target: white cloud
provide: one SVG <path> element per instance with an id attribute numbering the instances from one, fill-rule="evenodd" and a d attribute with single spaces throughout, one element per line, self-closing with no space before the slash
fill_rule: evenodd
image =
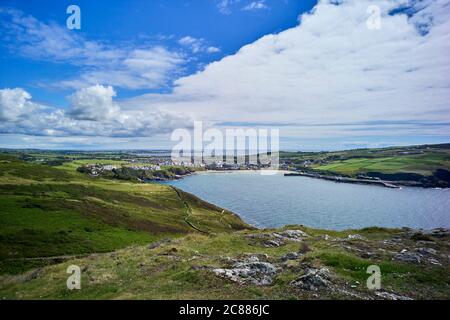
<path id="1" fill-rule="evenodd" d="M 210 64 L 203 71 L 176 81 L 174 93 L 170 95 L 144 95 L 129 102 L 147 107 L 157 105 L 162 110 L 187 111 L 197 118 L 217 122 L 287 123 L 296 124 L 303 129 L 297 130 L 295 134 L 319 137 L 323 134 L 331 135 L 380 134 L 387 133 L 398 134 L 406 132 L 450 134 L 449 126 L 432 129 L 414 122 L 450 122 L 450 40 L 450 6 L 448 1 L 440 0 L 415 1 L 395 0 L 347 0 L 338 5 L 333 1 L 324 1 L 319 3 L 312 12 L 302 15 L 298 26 L 278 34 L 268 35 L 242 48 L 236 54 Z M 369 30 L 366 25 L 368 5 L 377 4 L 382 10 L 381 30 Z M 386 127 L 386 123 L 397 124 L 402 121 L 412 123 L 409 127 L 402 125 L 392 128 Z M 409 8 L 408 13 L 388 14 L 398 7 Z M 356 129 L 348 123 L 373 123 Z M 324 124 L 334 124 L 333 129 L 328 128 Z"/>
<path id="2" fill-rule="evenodd" d="M 450 136 L 450 106 L 450 6 L 448 0 L 409 1 L 405 0 L 359 0 L 327 1 L 323 0 L 310 12 L 300 17 L 298 26 L 277 34 L 268 35 L 242 48 L 235 54 L 210 64 L 201 72 L 177 80 L 172 94 L 149 94 L 117 103 L 107 86 L 98 91 L 105 93 L 98 104 L 98 109 L 89 103 L 72 102 L 72 108 L 67 112 L 61 109 L 47 112 L 31 100 L 27 92 L 13 95 L 1 89 L 2 95 L 17 98 L 1 100 L 1 117 L 9 120 L 0 122 L 0 132 L 59 136 L 74 135 L 112 137 L 148 136 L 191 124 L 191 119 L 220 123 L 253 123 L 257 126 L 280 125 L 282 135 L 299 139 L 328 139 L 362 137 L 390 136 L 403 135 Z M 108 74 L 108 70 L 96 70 L 92 78 L 80 79 L 79 86 L 86 82 L 96 84 L 95 79 L 114 78 L 114 82 L 133 83 L 137 88 L 142 85 L 144 70 L 155 68 L 165 70 L 174 63 L 178 56 L 156 55 L 132 50 L 121 60 L 128 70 L 136 70 L 138 79 L 128 72 Z M 369 30 L 366 25 L 368 5 L 378 4 L 382 11 L 381 30 Z M 119 115 L 101 119 L 94 112 L 103 109 L 106 114 Z M 10 111 L 15 104 L 22 106 L 19 110 L 34 109 L 33 113 Z M 82 106 L 78 116 L 73 112 L 77 105 Z M 109 54 L 114 61 L 115 51 Z"/>
<path id="3" fill-rule="evenodd" d="M 215 46 L 211 46 L 206 49 L 208 53 L 217 53 L 221 51 L 220 48 L 214 47 Z"/>
<path id="4" fill-rule="evenodd" d="M 159 88 L 168 84 L 172 78 L 180 74 L 181 67 L 185 62 L 184 57 L 178 53 L 171 52 L 164 48 L 158 46 L 148 49 L 136 49 L 129 52 L 125 58 L 115 64 L 104 68 L 96 68 L 85 72 L 75 79 L 64 80 L 60 82 L 60 86 L 77 89 L 85 87 L 87 85 L 93 85 L 100 83 L 130 89 L 152 89 Z"/>
<path id="5" fill-rule="evenodd" d="M 200 39 L 189 36 L 185 36 L 178 41 L 179 44 L 185 47 L 188 47 L 194 53 L 204 52 L 211 53 L 215 53 L 220 52 L 220 49 L 216 47 L 206 45 L 206 41 L 204 39 Z"/>
<path id="6" fill-rule="evenodd" d="M 193 37 L 189 36 L 185 36 L 179 40 L 179 42 L 181 45 L 185 45 L 189 46 L 195 44 L 196 42 L 197 44 L 199 40 Z"/>
<path id="7" fill-rule="evenodd" d="M 216 0 L 217 4 L 217 7 L 221 13 L 226 15 L 231 14 L 232 10 L 231 9 L 232 5 L 233 5 L 240 2 L 240 0 Z"/>
<path id="8" fill-rule="evenodd" d="M 57 137 L 78 136 L 123 137 L 148 137 L 160 134 L 167 134 L 177 128 L 190 127 L 193 121 L 186 115 L 177 115 L 173 113 L 161 111 L 156 108 L 149 110 L 123 110 L 118 103 L 113 100 L 116 94 L 113 88 L 99 85 L 84 88 L 69 96 L 71 106 L 67 112 L 60 108 L 46 108 L 32 101 L 29 93 L 20 88 L 0 90 L 0 113 L 2 120 L 0 127 L 0 134 L 20 134 L 40 136 L 53 136 Z"/>
<path id="9" fill-rule="evenodd" d="M 71 108 L 69 112 L 72 117 L 79 120 L 89 120 L 100 121 L 104 119 L 112 119 L 118 117 L 120 114 L 120 109 L 113 101 L 113 99 L 117 94 L 111 86 L 106 87 L 99 85 L 84 88 L 78 91 L 69 97 L 69 99 L 72 104 Z"/>
<path id="10" fill-rule="evenodd" d="M 227 15 L 231 14 L 233 10 L 233 8 L 239 5 L 243 7 L 240 8 L 241 11 L 254 11 L 266 9 L 269 9 L 269 6 L 267 5 L 265 0 L 250 1 L 234 0 L 216 0 L 217 7 L 222 14 Z M 247 4 L 242 4 L 243 2 Z"/>
<path id="11" fill-rule="evenodd" d="M 201 51 L 203 46 L 203 39 L 197 39 L 193 37 L 189 36 L 185 36 L 179 40 L 179 44 L 183 46 L 189 47 L 192 51 L 192 52 L 196 53 Z"/>
<path id="12" fill-rule="evenodd" d="M 265 0 L 261 0 L 259 1 L 255 1 L 250 3 L 242 8 L 241 10 L 246 11 L 251 11 L 267 9 L 270 8 L 266 5 Z"/>
<path id="13" fill-rule="evenodd" d="M 79 89 L 92 84 L 101 83 L 129 89 L 153 89 L 165 86 L 175 77 L 179 77 L 183 66 L 186 62 L 186 57 L 181 53 L 159 46 L 153 46 L 145 45 L 141 46 L 126 44 L 111 44 L 88 40 L 78 33 L 69 30 L 63 26 L 50 23 L 44 23 L 31 16 L 25 16 L 21 11 L 0 9 L 0 14 L 2 18 L 2 40 L 12 51 L 28 58 L 56 63 L 68 63 L 77 67 L 81 70 L 74 78 L 68 79 L 52 85 L 59 87 Z"/>
<path id="14" fill-rule="evenodd" d="M 31 113 L 37 109 L 37 105 L 31 102 L 30 103 L 31 95 L 24 90 L 19 88 L 13 89 L 6 89 L 0 90 L 0 121 L 15 121 Z"/>

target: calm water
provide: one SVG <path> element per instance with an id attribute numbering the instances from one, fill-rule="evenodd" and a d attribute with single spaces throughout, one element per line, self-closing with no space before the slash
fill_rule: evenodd
<path id="1" fill-rule="evenodd" d="M 398 227 L 412 227 L 430 229 L 436 227 L 450 227 L 450 190 L 413 188 L 391 189 L 382 187 L 339 183 L 304 177 L 284 177 L 281 173 L 273 176 L 263 176 L 258 173 L 246 172 L 234 172 L 232 173 L 203 173 L 191 176 L 178 181 L 172 181 L 167 183 L 198 196 L 207 201 L 228 209 L 236 213 L 247 222 L 258 227 L 278 227 L 289 224 L 301 224 L 318 228 L 336 229 L 361 228 L 371 226 Z"/>

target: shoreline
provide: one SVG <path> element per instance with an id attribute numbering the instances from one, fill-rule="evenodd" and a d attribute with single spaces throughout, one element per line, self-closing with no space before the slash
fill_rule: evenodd
<path id="1" fill-rule="evenodd" d="M 319 179 L 339 183 L 357 184 L 366 185 L 378 186 L 393 189 L 402 189 L 402 187 L 411 187 L 429 189 L 450 189 L 450 188 L 441 187 L 429 185 L 429 186 L 417 181 L 392 181 L 390 180 L 354 178 L 335 175 L 326 175 L 318 173 L 311 173 L 288 170 L 255 170 L 251 169 L 247 170 L 232 169 L 230 170 L 205 170 L 195 171 L 188 174 L 167 179 L 158 179 L 148 181 L 150 182 L 154 182 L 175 181 L 180 180 L 186 177 L 198 174 L 221 173 L 226 173 L 233 174 L 231 173 L 253 174 L 258 173 L 262 175 L 261 172 L 265 171 L 272 172 L 264 175 L 271 175 L 282 174 L 286 177 L 293 177 L 298 176 Z"/>
<path id="2" fill-rule="evenodd" d="M 243 222 L 256 230 L 262 231 L 267 230 L 277 230 L 295 226 L 300 227 L 317 230 L 323 231 L 334 232 L 358 232 L 366 229 L 370 229 L 375 228 L 389 230 L 403 230 L 408 232 L 419 233 L 423 234 L 428 235 L 438 232 L 444 232 L 450 234 L 450 226 L 441 226 L 429 228 L 411 227 L 406 226 L 392 227 L 376 225 L 369 225 L 365 227 L 355 228 L 336 229 L 332 228 L 325 228 L 306 225 L 302 223 L 288 224 L 283 224 L 282 226 L 274 227 L 260 227 L 250 222 L 239 214 L 230 209 L 225 208 L 219 205 L 203 199 L 203 198 L 191 192 L 186 191 L 180 188 L 173 186 L 169 186 L 175 190 L 179 189 L 183 192 L 201 200 L 201 201 L 216 207 L 220 209 L 225 210 L 231 213 L 237 217 Z M 196 231 L 198 231 L 202 233 L 201 229 Z"/>
<path id="3" fill-rule="evenodd" d="M 380 224 L 376 224 L 359 227 L 338 228 L 330 227 L 326 228 L 318 226 L 309 225 L 299 221 L 294 223 L 294 225 L 304 226 L 304 227 L 329 231 L 334 231 L 338 232 L 345 231 L 356 231 L 369 228 L 380 228 L 393 230 L 398 229 L 405 229 L 426 232 L 439 229 L 446 229 L 450 230 L 450 226 L 441 225 L 425 228 L 417 226 L 409 226 L 405 225 L 393 226 L 388 226 Z M 242 213 L 237 213 L 233 210 L 220 205 L 214 202 L 215 201 L 206 200 L 197 194 L 184 190 L 180 188 L 183 192 L 188 193 L 196 197 L 205 202 L 226 210 L 232 213 L 244 222 L 253 228 L 260 230 L 278 229 L 288 227 L 292 223 L 286 223 L 280 226 L 261 226 L 258 222 L 243 216 Z M 222 173 L 227 173 L 231 174 L 235 173 L 250 174 L 258 174 L 260 170 L 208 170 L 206 171 L 200 171 L 189 174 L 190 175 L 198 174 L 200 175 Z M 305 175 L 300 175 L 296 172 L 284 170 L 280 170 L 277 174 L 284 174 L 284 176 L 295 173 L 295 176 L 302 176 L 309 177 Z M 314 178 L 337 182 L 335 180 L 331 179 L 312 177 Z M 364 184 L 365 183 L 353 182 L 341 182 L 344 183 Z M 382 185 L 380 181 L 371 181 L 374 182 L 379 182 L 378 186 L 387 187 Z M 166 184 L 175 188 L 179 188 L 177 185 Z M 395 189 L 400 189 L 400 187 L 395 187 Z M 423 188 L 427 190 L 431 188 Z M 371 185 L 377 185 L 376 183 Z"/>
<path id="4" fill-rule="evenodd" d="M 355 178 L 345 177 L 336 175 L 334 176 L 325 175 L 317 173 L 310 173 L 287 170 L 266 170 L 273 172 L 267 175 L 283 174 L 286 177 L 293 177 L 298 176 L 319 179 L 339 183 L 357 184 L 379 186 L 394 189 L 400 189 L 403 187 L 419 187 L 427 189 L 434 188 L 438 188 L 433 186 L 424 186 L 418 182 L 398 181 L 378 180 Z M 233 174 L 231 173 L 253 174 L 257 173 L 261 174 L 264 170 L 238 170 L 234 169 L 232 170 L 209 170 L 195 171 L 189 174 L 178 176 L 172 179 L 160 180 L 158 181 L 173 181 L 180 180 L 188 176 L 197 174 L 222 173 L 226 173 Z M 439 188 L 440 189 L 450 189 L 448 188 Z"/>
<path id="5" fill-rule="evenodd" d="M 358 178 L 350 178 L 339 176 L 329 176 L 317 174 L 304 173 L 296 172 L 284 173 L 284 177 L 292 177 L 299 176 L 319 179 L 331 181 L 339 183 L 359 184 L 370 185 L 380 186 L 393 189 L 401 189 L 401 184 L 398 184 L 398 182 L 381 180 L 362 179 Z"/>
<path id="6" fill-rule="evenodd" d="M 450 190 L 450 187 L 441 187 L 434 185 L 428 185 L 418 181 L 401 180 L 397 181 L 377 179 L 372 179 L 356 178 L 346 177 L 338 175 L 329 175 L 321 174 L 317 172 L 312 173 L 295 171 L 291 171 L 284 176 L 291 177 L 300 176 L 331 181 L 333 182 L 340 183 L 358 184 L 367 185 L 372 185 L 390 188 L 393 189 L 400 189 L 403 187 L 410 187 L 428 189 L 435 189 Z"/>

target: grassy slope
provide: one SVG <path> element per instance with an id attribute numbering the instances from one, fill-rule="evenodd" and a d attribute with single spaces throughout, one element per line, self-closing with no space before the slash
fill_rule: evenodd
<path id="1" fill-rule="evenodd" d="M 400 147 L 377 149 L 365 149 L 335 152 L 309 153 L 282 153 L 281 158 L 290 160 L 298 164 L 308 160 L 315 162 L 310 168 L 322 171 L 327 171 L 340 174 L 354 176 L 358 174 L 364 174 L 368 172 L 395 173 L 416 173 L 425 176 L 431 176 L 436 169 L 443 169 L 450 170 L 450 145 L 436 146 Z"/>
<path id="2" fill-rule="evenodd" d="M 192 226 L 200 228 L 207 232 L 226 232 L 249 227 L 231 212 L 225 212 L 192 196 L 162 185 L 152 184 L 135 184 L 109 180 L 93 179 L 75 171 L 79 163 L 69 163 L 59 167 L 51 167 L 18 161 L 13 157 L 3 156 L 0 160 L 0 222 L 0 273 L 16 273 L 34 267 L 50 263 L 48 256 L 76 255 L 110 251 L 128 246 L 148 243 L 169 236 L 179 236 L 195 231 Z"/>
<path id="3" fill-rule="evenodd" d="M 448 262 L 442 267 L 427 265 L 413 265 L 392 260 L 392 252 L 397 252 L 404 247 L 414 247 L 417 243 L 403 234 L 401 230 L 388 230 L 376 228 L 357 231 L 368 240 L 347 241 L 346 236 L 355 232 L 326 232 L 332 239 L 324 240 L 324 231 L 291 226 L 306 231 L 311 237 L 301 243 L 290 242 L 283 246 L 275 248 L 267 248 L 256 243 L 249 239 L 248 235 L 267 231 L 242 231 L 231 233 L 222 233 L 209 236 L 198 234 L 193 234 L 180 238 L 154 249 L 147 246 L 138 246 L 120 250 L 112 254 L 92 255 L 88 257 L 69 261 L 17 276 L 0 277 L 0 297 L 11 299 L 189 299 L 321 299 L 377 298 L 374 293 L 366 289 L 365 282 L 368 276 L 365 271 L 369 265 L 378 264 L 382 271 L 382 285 L 384 290 L 417 299 L 445 298 L 450 300 L 450 271 Z M 227 266 L 226 257 L 239 259 L 243 253 L 261 253 L 269 255 L 269 261 L 276 263 L 283 254 L 303 250 L 304 256 L 299 260 L 293 261 L 282 267 L 275 278 L 273 285 L 267 286 L 241 285 L 215 275 L 210 269 Z M 327 266 L 333 272 L 332 288 L 317 292 L 302 290 L 288 284 L 304 272 L 304 265 L 316 267 Z M 69 291 L 66 287 L 66 268 L 74 263 L 82 268 L 82 290 Z M 448 244 L 436 238 L 433 246 L 442 252 L 449 249 Z M 376 253 L 371 259 L 362 257 L 357 250 L 362 249 Z M 400 243 L 386 245 L 382 240 L 394 238 L 401 239 Z"/>
<path id="4" fill-rule="evenodd" d="M 431 175 L 438 168 L 450 169 L 450 158 L 438 155 L 426 155 L 420 155 L 397 157 L 384 157 L 372 159 L 368 158 L 364 159 L 352 159 L 332 162 L 331 164 L 315 167 L 315 169 L 336 172 L 347 175 L 355 175 L 361 173 L 373 172 L 392 173 L 404 172 L 409 173 L 415 173 L 427 176 Z"/>
<path id="5" fill-rule="evenodd" d="M 435 238 L 425 244 L 416 241 L 403 231 L 374 228 L 359 231 L 367 240 L 347 241 L 346 236 L 357 231 L 337 232 L 309 229 L 302 227 L 289 227 L 305 231 L 311 236 L 301 243 L 291 242 L 276 248 L 267 248 L 249 238 L 250 234 L 274 231 L 262 230 L 239 230 L 247 227 L 239 218 L 193 196 L 166 186 L 154 184 L 137 184 L 90 178 L 74 171 L 81 163 L 67 163 L 57 168 L 21 162 L 12 157 L 3 156 L 0 160 L 0 267 L 3 274 L 0 278 L 0 298 L 11 299 L 177 299 L 254 299 L 355 298 L 376 298 L 365 286 L 367 265 L 378 264 L 381 268 L 383 289 L 416 299 L 439 298 L 450 299 L 450 240 Z M 229 266 L 225 256 L 240 260 L 243 253 L 266 253 L 270 261 L 280 266 L 279 258 L 286 253 L 299 251 L 305 253 L 301 258 L 281 267 L 272 286 L 240 285 L 214 275 L 212 268 Z M 288 284 L 304 273 L 307 266 L 330 268 L 333 274 L 333 290 L 314 292 L 299 289 Z M 411 264 L 393 260 L 394 255 L 404 249 L 413 250 L 424 246 L 436 249 L 442 266 L 435 266 L 429 263 Z M 66 287 L 66 267 L 73 264 L 82 267 L 82 291 L 69 291 Z M 172 238 L 171 242 L 165 243 L 153 250 L 147 245 L 163 238 Z M 48 260 L 46 256 L 81 255 Z M 324 239 L 325 232 L 331 239 Z M 367 258 L 368 251 L 374 254 Z"/>

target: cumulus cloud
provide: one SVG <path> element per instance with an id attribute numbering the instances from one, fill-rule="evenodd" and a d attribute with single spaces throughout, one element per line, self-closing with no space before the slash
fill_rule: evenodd
<path id="1" fill-rule="evenodd" d="M 368 137 L 404 135 L 450 136 L 450 6 L 448 0 L 322 0 L 312 11 L 302 15 L 297 26 L 279 33 L 268 35 L 240 49 L 237 53 L 210 64 L 203 71 L 177 80 L 171 94 L 149 94 L 118 102 L 114 100 L 114 91 L 107 81 L 101 81 L 105 86 L 96 86 L 96 79 L 113 79 L 117 82 L 129 83 L 136 82 L 133 86 L 139 87 L 146 70 L 157 68 L 166 70 L 178 57 L 149 58 L 148 52 L 135 51 L 118 60 L 129 70 L 139 72 L 139 79 L 131 78 L 129 72 L 109 74 L 107 70 L 96 70 L 97 74 L 90 80 L 94 86 L 88 90 L 80 90 L 69 98 L 71 105 L 67 111 L 60 109 L 49 111 L 34 103 L 28 93 L 19 88 L 16 95 L 1 89 L 1 117 L 0 132 L 48 135 L 77 135 L 126 137 L 143 136 L 164 132 L 190 124 L 190 118 L 223 125 L 281 126 L 283 136 L 310 139 L 337 137 Z M 381 11 L 381 30 L 370 30 L 366 23 L 369 16 L 367 9 L 370 5 L 378 5 Z M 107 53 L 114 62 L 117 51 Z M 223 1 L 224 8 L 230 5 L 231 1 Z M 147 77 L 158 77 L 150 72 Z M 185 39 L 187 45 L 193 39 Z M 16 110 L 12 106 L 21 106 Z"/>
<path id="2" fill-rule="evenodd" d="M 114 89 L 109 86 L 97 85 L 81 89 L 68 97 L 71 105 L 68 111 L 60 108 L 48 108 L 33 102 L 30 94 L 21 88 L 0 90 L 0 113 L 1 117 L 0 134 L 18 134 L 61 137 L 74 136 L 127 137 L 147 137 L 159 134 L 167 134 L 178 128 L 183 128 L 192 126 L 192 120 L 185 115 L 179 115 L 169 112 L 164 112 L 157 109 L 147 110 L 124 110 L 113 99 L 116 94 Z"/>
<path id="3" fill-rule="evenodd" d="M 120 108 L 113 102 L 113 98 L 116 96 L 116 92 L 114 91 L 113 87 L 109 86 L 107 87 L 99 85 L 81 89 L 69 97 L 69 99 L 72 104 L 69 114 L 79 120 L 87 120 L 100 121 L 104 119 L 112 119 L 118 117 L 120 114 Z"/>
<path id="4" fill-rule="evenodd" d="M 450 106 L 450 6 L 448 1 L 440 0 L 412 1 L 400 0 L 344 0 L 340 1 L 322 0 L 311 12 L 303 14 L 299 19 L 299 25 L 281 33 L 268 35 L 242 48 L 235 54 L 207 66 L 204 71 L 175 81 L 175 92 L 170 95 L 144 95 L 131 101 L 144 106 L 158 105 L 161 110 L 187 110 L 202 119 L 216 122 L 265 123 L 280 125 L 288 123 L 303 129 L 293 134 L 319 135 L 401 133 L 404 128 L 416 134 L 436 132 L 437 128 L 419 124 L 445 123 L 439 129 L 440 134 L 449 134 Z M 366 9 L 371 5 L 378 5 L 381 11 L 381 30 L 370 30 L 366 23 L 369 16 Z"/>
<path id="5" fill-rule="evenodd" d="M 15 121 L 35 111 L 39 107 L 30 101 L 31 97 L 29 93 L 24 90 L 19 88 L 10 89 L 6 89 L 0 90 L 0 121 Z"/>
<path id="6" fill-rule="evenodd" d="M 128 89 L 153 89 L 165 86 L 175 77 L 179 77 L 183 66 L 186 62 L 186 58 L 182 53 L 159 46 L 120 44 L 112 44 L 88 40 L 80 34 L 69 30 L 64 26 L 53 23 L 44 23 L 29 15 L 17 10 L 0 8 L 3 45 L 9 46 L 12 51 L 28 58 L 56 63 L 68 63 L 81 69 L 79 76 L 53 84 L 58 87 L 79 89 L 91 84 L 101 83 Z"/>

